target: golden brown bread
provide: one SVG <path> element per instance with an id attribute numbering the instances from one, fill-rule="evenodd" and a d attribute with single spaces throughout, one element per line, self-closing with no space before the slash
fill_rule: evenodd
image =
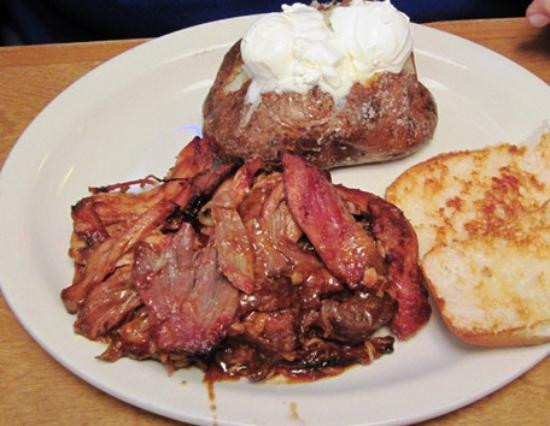
<path id="1" fill-rule="evenodd" d="M 401 74 L 386 72 L 376 74 L 363 84 L 354 83 L 343 105 L 336 105 L 332 96 L 316 87 L 304 94 L 290 92 L 276 93 L 264 93 L 258 106 L 247 103 L 245 99 L 250 80 L 244 69 L 240 51 L 240 43 L 236 43 L 226 55 L 203 107 L 204 122 L 203 127 L 204 135 L 216 143 L 221 153 L 228 157 L 248 158 L 259 157 L 276 164 L 282 151 L 290 151 L 301 155 L 321 168 L 328 168 L 389 160 L 411 154 L 431 139 L 437 122 L 436 105 L 429 91 L 417 80 L 412 55 Z"/>
<path id="2" fill-rule="evenodd" d="M 506 346 L 534 344 L 550 341 L 550 132 L 543 136 L 538 144 L 529 146 L 498 145 L 474 151 L 443 154 L 412 167 L 400 176 L 386 191 L 387 199 L 402 209 L 415 228 L 419 239 L 422 266 L 428 281 L 428 286 L 445 322 L 458 337 L 467 342 L 487 346 Z"/>
<path id="3" fill-rule="evenodd" d="M 442 154 L 409 168 L 386 189 L 386 199 L 401 208 L 416 230 L 419 239 L 420 257 L 424 255 L 435 246 L 439 244 L 447 244 L 454 240 L 465 240 L 478 235 L 495 234 L 513 218 L 541 206 L 550 198 L 550 133 L 546 133 L 537 145 L 527 146 L 519 146 L 504 144 L 472 151 L 454 152 Z"/>
<path id="4" fill-rule="evenodd" d="M 542 207 L 518 217 L 508 224 L 506 233 L 502 232 L 497 236 L 489 234 L 477 236 L 465 241 L 456 241 L 448 245 L 438 245 L 422 259 L 422 266 L 427 277 L 430 291 L 446 323 L 463 341 L 484 346 L 511 346 L 540 343 L 550 341 L 550 201 Z"/>

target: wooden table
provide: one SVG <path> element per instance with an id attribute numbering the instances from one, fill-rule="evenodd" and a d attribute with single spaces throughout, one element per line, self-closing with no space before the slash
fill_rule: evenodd
<path id="1" fill-rule="evenodd" d="M 0 424 L 176 424 L 171 421 L 130 406 L 105 394 L 84 382 L 59 365 L 35 343 L 17 322 L 0 294 Z M 4 161 L 19 135 L 41 109 L 73 81 L 101 63 L 131 47 L 140 44 L 143 40 L 129 40 L 57 45 L 0 48 L 0 165 Z M 492 424 L 548 424 L 550 416 L 550 359 L 548 358 L 514 382 L 491 395 L 467 407 L 426 423 L 448 425 Z M 459 21 L 434 23 L 430 26 L 465 37 L 490 48 L 512 59 L 550 84 L 550 28 L 539 30 L 529 27 L 524 19 L 507 19 Z"/>

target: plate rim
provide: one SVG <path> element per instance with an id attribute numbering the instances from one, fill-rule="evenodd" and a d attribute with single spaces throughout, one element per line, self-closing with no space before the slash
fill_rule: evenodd
<path id="1" fill-rule="evenodd" d="M 15 165 L 24 150 L 28 149 L 33 140 L 30 135 L 37 126 L 47 119 L 48 115 L 53 110 L 77 95 L 84 82 L 92 81 L 102 75 L 108 73 L 114 64 L 123 64 L 138 56 L 143 55 L 168 40 L 174 40 L 184 35 L 221 25 L 244 25 L 245 22 L 252 21 L 257 15 L 220 20 L 185 29 L 145 42 L 111 58 L 93 69 L 76 80 L 54 98 L 29 124 L 19 137 L 11 149 L 0 174 L 0 204 L 3 205 L 9 193 L 9 178 L 13 176 Z M 67 369 L 93 386 L 113 396 L 130 404 L 167 417 L 176 418 L 181 420 L 205 423 L 212 419 L 204 417 L 175 415 L 172 411 L 168 411 L 134 400 L 123 392 L 106 386 L 94 377 L 79 369 L 74 363 L 66 359 L 39 334 L 35 330 L 29 320 L 20 315 L 22 309 L 17 306 L 16 299 L 8 282 L 9 278 L 5 268 L 0 268 L 0 288 L 8 306 L 13 314 L 29 335 L 52 357 Z M 405 421 L 421 421 L 441 415 L 465 406 L 501 388 L 523 374 L 547 356 L 550 352 L 550 347 L 546 344 L 546 350 L 541 350 L 536 356 L 532 357 L 526 368 L 518 370 L 504 381 L 494 386 L 490 389 L 469 397 L 455 404 L 412 417 L 407 417 Z M 497 53 L 473 42 L 458 36 L 433 28 L 414 24 L 415 31 L 441 32 L 440 36 L 455 38 L 469 47 L 475 46 L 475 50 L 483 49 L 485 54 L 489 53 L 509 63 L 505 66 L 512 66 L 522 73 L 527 73 L 531 79 L 531 84 L 547 84 L 542 80 L 520 65 Z M 1 248 L 0 253 L 2 257 L 0 263 L 4 263 L 7 248 Z M 191 50 L 181 55 L 194 54 L 202 49 Z M 3 247 L 8 239 L 5 235 L 0 237 L 3 242 Z M 0 211 L 0 217 L 4 217 L 6 213 Z M 229 422 L 228 424 L 242 424 Z M 383 422 L 376 424 L 390 424 Z M 226 43 L 231 44 L 231 40 Z"/>

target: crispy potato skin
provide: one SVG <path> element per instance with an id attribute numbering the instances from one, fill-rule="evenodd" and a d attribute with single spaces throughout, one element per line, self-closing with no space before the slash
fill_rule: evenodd
<path id="1" fill-rule="evenodd" d="M 436 104 L 431 94 L 417 79 L 415 74 L 407 71 L 397 74 L 386 72 L 377 74 L 364 84 L 354 83 L 343 105 L 335 104 L 332 96 L 316 87 L 305 94 L 288 92 L 280 93 L 263 93 L 260 104 L 253 106 L 244 100 L 250 81 L 245 81 L 238 90 L 230 91 L 226 87 L 240 71 L 243 64 L 238 41 L 226 54 L 214 83 L 203 105 L 204 122 L 203 127 L 204 135 L 214 141 L 222 155 L 228 158 L 261 158 L 269 163 L 279 163 L 280 152 L 287 151 L 297 153 L 319 167 L 326 169 L 336 167 L 391 160 L 411 154 L 432 138 L 437 122 Z"/>

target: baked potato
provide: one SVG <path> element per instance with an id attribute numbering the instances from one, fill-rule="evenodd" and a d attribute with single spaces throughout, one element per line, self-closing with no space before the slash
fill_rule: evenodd
<path id="1" fill-rule="evenodd" d="M 411 154 L 431 139 L 437 123 L 437 108 L 431 93 L 417 79 L 414 59 L 411 53 L 400 73 L 378 72 L 365 81 L 354 83 L 343 102 L 335 102 L 333 97 L 316 86 L 304 94 L 288 91 L 262 93 L 260 103 L 252 104 L 245 99 L 251 80 L 244 67 L 239 41 L 226 54 L 203 106 L 203 134 L 216 145 L 221 155 L 228 158 L 248 158 L 259 157 L 269 163 L 278 163 L 281 152 L 286 151 L 298 154 L 323 169 L 391 160 Z"/>

